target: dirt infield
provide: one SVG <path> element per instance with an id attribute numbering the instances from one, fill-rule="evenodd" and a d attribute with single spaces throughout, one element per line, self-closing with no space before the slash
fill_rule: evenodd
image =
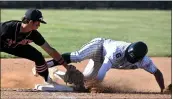
<path id="1" fill-rule="evenodd" d="M 158 85 L 154 77 L 149 73 L 141 69 L 135 70 L 119 70 L 113 69 L 108 72 L 105 79 L 104 78 L 105 88 L 110 86 L 114 93 L 100 93 L 96 94 L 86 93 L 82 93 L 60 92 L 17 92 L 12 89 L 17 88 L 33 88 L 35 84 L 42 83 L 43 83 L 43 81 L 41 77 L 34 77 L 31 71 L 32 67 L 34 67 L 34 63 L 28 60 L 24 59 L 1 59 L 1 98 L 19 98 L 23 99 L 26 98 L 30 99 L 37 98 L 69 98 L 71 99 L 82 98 L 132 98 L 171 98 L 171 94 L 160 94 L 158 93 L 160 90 Z M 152 58 L 153 61 L 163 74 L 166 86 L 171 83 L 171 58 L 161 57 L 159 58 Z M 76 64 L 78 69 L 82 71 L 83 71 L 85 65 L 86 65 L 87 61 L 82 61 L 84 62 L 78 63 Z M 61 66 L 57 67 L 61 70 L 66 70 Z M 62 83 L 64 82 L 59 82 Z"/>

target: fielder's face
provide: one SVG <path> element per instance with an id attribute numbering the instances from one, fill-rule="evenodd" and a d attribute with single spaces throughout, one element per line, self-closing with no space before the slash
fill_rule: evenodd
<path id="1" fill-rule="evenodd" d="M 37 30 L 39 28 L 40 24 L 40 22 L 38 21 L 34 22 L 32 22 L 32 28 L 33 30 Z"/>
<path id="2" fill-rule="evenodd" d="M 29 29 L 32 30 L 37 30 L 39 28 L 40 24 L 40 22 L 38 21 L 34 21 L 34 23 L 31 19 L 30 22 L 27 24 Z"/>

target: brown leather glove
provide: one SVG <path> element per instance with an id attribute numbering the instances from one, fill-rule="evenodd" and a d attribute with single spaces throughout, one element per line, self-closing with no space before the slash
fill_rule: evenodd
<path id="1" fill-rule="evenodd" d="M 84 84 L 84 75 L 83 75 L 81 71 L 80 73 L 80 71 L 76 69 L 76 67 L 72 65 L 68 65 L 67 70 L 64 77 L 64 82 L 71 84 L 73 84 L 77 86 L 83 86 Z"/>

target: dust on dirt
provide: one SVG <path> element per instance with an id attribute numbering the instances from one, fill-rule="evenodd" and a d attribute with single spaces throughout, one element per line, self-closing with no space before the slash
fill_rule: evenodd
<path id="1" fill-rule="evenodd" d="M 99 86 L 106 90 L 104 91 L 106 92 L 152 92 L 158 92 L 161 90 L 160 89 L 153 75 L 141 69 L 133 70 L 121 70 L 111 69 L 106 75 L 106 76 L 103 83 L 104 83 L 104 86 Z M 31 61 L 24 59 L 1 59 L 1 88 L 33 88 L 35 84 L 42 83 L 43 83 L 43 79 L 40 77 L 34 77 L 31 71 L 31 70 L 34 66 L 34 63 Z M 153 61 L 163 74 L 166 86 L 170 84 L 171 82 L 171 58 L 163 57 L 157 58 L 159 57 L 154 57 L 156 58 L 152 58 Z M 87 60 L 80 63 L 75 64 L 78 69 L 82 71 L 84 70 L 84 68 L 88 61 Z M 61 66 L 57 67 L 61 70 L 63 70 L 65 69 Z"/>

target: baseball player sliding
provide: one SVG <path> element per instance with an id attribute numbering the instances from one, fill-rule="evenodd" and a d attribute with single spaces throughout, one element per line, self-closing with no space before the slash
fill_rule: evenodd
<path id="1" fill-rule="evenodd" d="M 74 52 L 61 54 L 63 55 L 62 56 L 67 63 L 73 63 L 80 62 L 87 59 L 90 59 L 86 67 L 83 72 L 84 77 L 84 81 L 87 80 L 93 80 L 97 83 L 102 82 L 106 74 L 111 68 L 114 69 L 136 69 L 140 68 L 154 75 L 155 78 L 161 90 L 162 93 L 164 89 L 165 89 L 163 76 L 161 72 L 153 63 L 151 59 L 147 56 L 146 55 L 148 51 L 147 45 L 143 42 L 139 42 L 129 43 L 122 41 L 117 41 L 109 39 L 101 38 L 95 38 L 86 44 L 79 50 Z M 61 76 L 61 78 L 68 82 L 74 82 L 70 80 L 78 80 L 79 78 L 71 76 L 67 77 L 66 77 L 65 73 L 61 74 L 57 72 L 53 73 Z M 47 63 L 49 67 L 54 67 L 52 66 L 60 65 L 57 61 L 53 60 L 48 60 Z"/>

